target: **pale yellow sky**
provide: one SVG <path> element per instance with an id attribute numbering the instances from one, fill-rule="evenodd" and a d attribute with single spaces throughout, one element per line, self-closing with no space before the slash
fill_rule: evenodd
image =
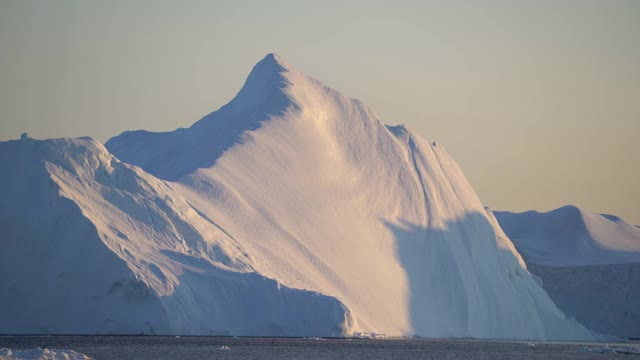
<path id="1" fill-rule="evenodd" d="M 0 140 L 16 138 L 24 131 L 36 138 L 90 136 L 102 141 L 127 129 L 167 130 L 187 126 L 234 97 L 252 66 L 268 52 L 277 52 L 290 63 L 323 82 L 367 103 L 388 124 L 405 123 L 428 139 L 440 141 L 458 161 L 482 200 L 492 208 L 517 211 L 531 209 L 544 211 L 571 203 L 592 211 L 616 214 L 640 225 L 640 1 L 591 0 L 557 1 L 404 1 L 286 1 L 40 0 L 0 0 Z"/>

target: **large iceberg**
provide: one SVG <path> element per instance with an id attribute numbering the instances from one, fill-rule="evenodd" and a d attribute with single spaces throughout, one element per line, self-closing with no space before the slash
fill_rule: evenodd
<path id="1" fill-rule="evenodd" d="M 344 336 L 367 333 L 401 336 L 590 340 L 594 336 L 580 324 L 565 317 L 526 268 L 511 242 L 485 210 L 457 164 L 440 144 L 428 142 L 404 126 L 385 126 L 364 103 L 347 97 L 299 71 L 272 53 L 257 64 L 237 96 L 228 104 L 185 129 L 161 133 L 129 131 L 108 141 L 104 146 L 90 139 L 20 140 L 0 143 L 0 164 L 6 175 L 0 178 L 0 225 L 4 252 L 0 252 L 0 287 L 8 295 L 0 298 L 0 333 L 108 333 Z"/>

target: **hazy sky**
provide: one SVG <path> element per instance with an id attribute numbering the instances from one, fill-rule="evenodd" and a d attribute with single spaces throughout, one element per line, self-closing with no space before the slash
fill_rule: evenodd
<path id="1" fill-rule="evenodd" d="M 24 131 L 37 138 L 91 136 L 103 141 L 128 129 L 168 130 L 187 126 L 229 101 L 240 88 L 253 65 L 269 52 L 276 52 L 297 68 L 352 97 L 362 99 L 388 124 L 404 123 L 428 139 L 440 141 L 457 160 L 482 200 L 492 208 L 518 211 L 527 209 L 546 210 L 572 203 L 590 210 L 618 215 L 640 225 L 640 1 L 588 0 L 564 1 L 320 1 L 182 1 L 0 0 L 0 140 L 16 138 Z"/>

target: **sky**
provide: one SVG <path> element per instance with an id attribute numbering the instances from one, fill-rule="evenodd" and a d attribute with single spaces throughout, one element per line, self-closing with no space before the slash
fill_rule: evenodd
<path id="1" fill-rule="evenodd" d="M 352 97 L 363 100 L 386 124 L 404 124 L 429 140 L 441 143 L 456 159 L 483 202 L 494 209 L 517 211 L 533 209 L 544 212 L 570 203 L 591 211 L 618 215 L 635 224 L 640 224 L 640 0 L 443 1 L 293 1 L 39 0 L 0 0 L 0 141 L 18 138 L 24 132 L 35 138 L 91 136 L 102 142 L 126 130 L 141 129 L 164 131 L 187 126 L 228 102 L 237 93 L 254 64 L 273 51 L 295 67 Z"/>

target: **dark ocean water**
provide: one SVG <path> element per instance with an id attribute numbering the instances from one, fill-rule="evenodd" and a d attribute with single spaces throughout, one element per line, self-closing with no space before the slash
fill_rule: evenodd
<path id="1" fill-rule="evenodd" d="M 640 360 L 640 356 L 620 354 L 604 354 L 585 352 L 584 347 L 601 348 L 604 344 L 537 343 L 467 340 L 428 340 L 418 339 L 404 340 L 340 339 L 260 338 L 201 337 L 119 336 L 22 336 L 8 337 L 2 336 L 0 340 L 0 348 L 27 349 L 45 346 L 51 349 L 60 348 L 72 349 L 90 356 L 95 359 L 230 359 L 299 359 L 303 360 L 318 359 L 408 359 L 543 359 L 615 359 Z"/>

